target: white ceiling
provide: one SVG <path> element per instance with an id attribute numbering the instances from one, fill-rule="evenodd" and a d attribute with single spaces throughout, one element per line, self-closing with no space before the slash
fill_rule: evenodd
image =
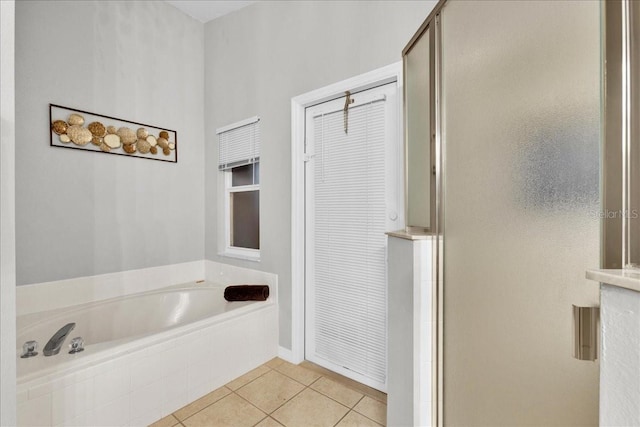
<path id="1" fill-rule="evenodd" d="M 188 15 L 204 23 L 254 3 L 256 1 L 224 0 L 165 0 L 170 4 L 181 10 Z"/>

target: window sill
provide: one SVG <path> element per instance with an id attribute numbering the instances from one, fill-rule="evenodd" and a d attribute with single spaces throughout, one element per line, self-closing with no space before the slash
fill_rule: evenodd
<path id="1" fill-rule="evenodd" d="M 260 255 L 252 256 L 254 255 L 249 255 L 226 252 L 219 252 L 218 256 L 226 258 L 230 258 L 243 260 L 247 261 L 258 262 L 261 262 Z"/>

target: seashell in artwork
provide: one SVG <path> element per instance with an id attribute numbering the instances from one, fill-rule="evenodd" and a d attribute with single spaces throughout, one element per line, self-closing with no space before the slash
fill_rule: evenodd
<path id="1" fill-rule="evenodd" d="M 68 119 L 68 123 L 71 125 L 76 125 L 80 126 L 84 124 L 85 120 L 84 121 L 84 117 L 79 114 L 75 113 L 74 113 L 70 115 Z"/>
<path id="2" fill-rule="evenodd" d="M 50 135 L 50 143 L 52 147 L 61 146 L 92 151 L 100 151 L 113 154 L 128 154 L 134 157 L 140 157 L 164 161 L 177 162 L 177 131 L 167 130 L 158 127 L 88 112 L 50 104 L 49 111 Z"/>
<path id="3" fill-rule="evenodd" d="M 73 125 L 68 128 L 67 133 L 71 140 L 73 142 L 77 145 L 85 146 L 88 142 L 92 140 L 93 136 L 89 130 L 78 125 Z"/>
<path id="4" fill-rule="evenodd" d="M 52 123 L 52 129 L 56 134 L 60 135 L 66 133 L 68 126 L 66 122 L 62 120 L 57 120 Z"/>
<path id="5" fill-rule="evenodd" d="M 102 123 L 98 122 L 91 122 L 87 127 L 92 134 L 97 137 L 103 137 L 106 133 L 106 128 Z"/>
<path id="6" fill-rule="evenodd" d="M 145 139 L 149 136 L 149 132 L 144 128 L 139 128 L 136 132 L 137 138 L 140 139 Z"/>
<path id="7" fill-rule="evenodd" d="M 114 149 L 120 147 L 121 143 L 120 138 L 118 135 L 114 134 L 107 134 L 103 139 L 105 144 Z"/>
<path id="8" fill-rule="evenodd" d="M 145 139 L 138 139 L 136 143 L 136 145 L 138 152 L 142 154 L 146 154 L 150 152 L 151 146 L 149 142 Z"/>
<path id="9" fill-rule="evenodd" d="M 131 129 L 126 127 L 122 127 L 118 129 L 117 134 L 120 138 L 121 142 L 126 145 L 135 143 L 137 139 L 136 133 Z"/>

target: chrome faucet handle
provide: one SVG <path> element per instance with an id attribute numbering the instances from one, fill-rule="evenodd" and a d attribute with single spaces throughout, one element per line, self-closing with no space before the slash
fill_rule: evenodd
<path id="1" fill-rule="evenodd" d="M 28 341 L 23 344 L 23 352 L 21 356 L 19 357 L 24 358 L 29 358 L 37 355 L 38 353 L 36 350 L 38 349 L 38 345 L 37 341 L 31 340 L 33 341 Z"/>
<path id="2" fill-rule="evenodd" d="M 69 354 L 72 354 L 84 351 L 84 342 L 82 337 L 76 337 L 71 340 L 69 345 L 70 349 Z"/>

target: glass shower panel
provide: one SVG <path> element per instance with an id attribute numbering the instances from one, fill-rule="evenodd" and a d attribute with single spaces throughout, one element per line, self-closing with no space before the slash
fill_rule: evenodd
<path id="1" fill-rule="evenodd" d="M 430 31 L 428 27 L 404 57 L 405 74 L 406 148 L 406 186 L 407 190 L 406 199 L 407 206 L 406 213 L 406 223 L 409 228 L 415 227 L 429 230 L 431 223 L 431 148 L 430 69 Z"/>
<path id="2" fill-rule="evenodd" d="M 640 57 L 639 53 L 640 45 L 640 4 L 634 1 L 629 1 L 630 32 L 630 78 L 631 108 L 630 112 L 631 122 L 631 135 L 628 154 L 629 158 L 628 166 L 629 180 L 628 208 L 626 214 L 628 233 L 626 241 L 627 245 L 627 265 L 640 269 Z"/>
<path id="3" fill-rule="evenodd" d="M 442 10 L 442 93 L 444 281 L 444 425 L 598 425 L 598 364 L 572 359 L 572 306 L 598 306 L 598 289 L 584 280 L 585 269 L 599 265 L 599 216 L 600 50 L 599 3 L 587 1 L 448 2 Z"/>

